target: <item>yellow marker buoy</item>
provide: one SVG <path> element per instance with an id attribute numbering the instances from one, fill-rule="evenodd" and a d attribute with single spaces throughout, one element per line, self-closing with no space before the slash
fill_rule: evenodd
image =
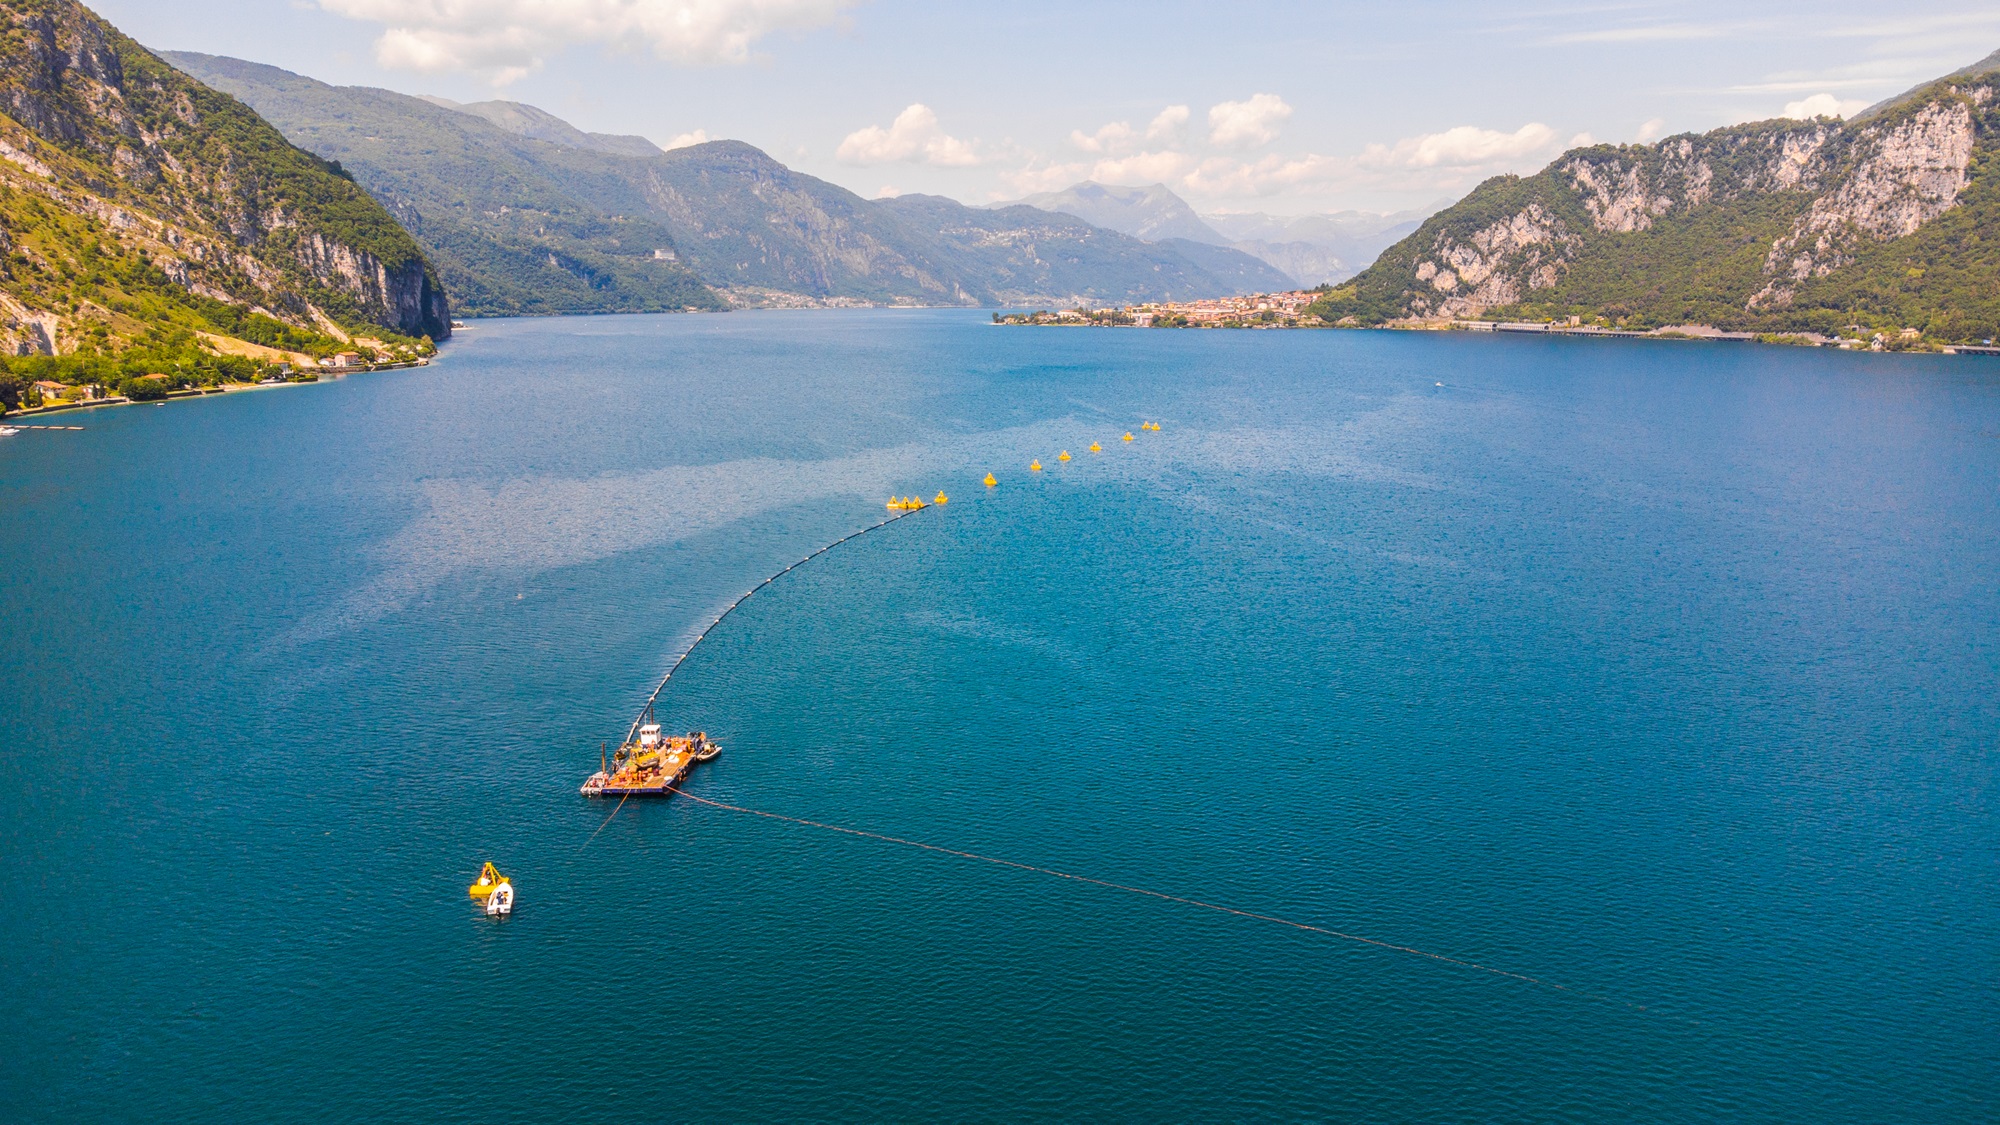
<path id="1" fill-rule="evenodd" d="M 1031 462 L 1030 467 L 1031 471 L 1039 472 L 1042 471 L 1042 467 L 1037 459 Z"/>
<path id="2" fill-rule="evenodd" d="M 893 497 L 886 503 L 885 507 L 890 510 L 897 510 L 900 506 L 900 498 Z"/>
<path id="3" fill-rule="evenodd" d="M 484 899 L 500 884 L 507 881 L 491 861 L 484 863 L 477 880 L 468 888 L 470 897 L 476 899 Z"/>
<path id="4" fill-rule="evenodd" d="M 1128 431 L 1123 435 L 1121 441 L 1130 442 L 1134 440 L 1134 436 Z"/>
<path id="5" fill-rule="evenodd" d="M 1065 450 L 1059 454 L 1058 460 L 1064 462 L 1071 460 L 1071 454 Z"/>
<path id="6" fill-rule="evenodd" d="M 997 485 L 997 481 L 993 474 L 989 472 L 984 480 L 985 486 L 990 488 Z"/>
<path id="7" fill-rule="evenodd" d="M 1094 442 L 1089 446 L 1089 451 L 1093 453 L 1101 452 L 1101 447 L 1098 443 Z"/>
<path id="8" fill-rule="evenodd" d="M 1156 432 L 1160 431 L 1161 427 L 1158 423 L 1150 423 L 1149 428 Z"/>
<path id="9" fill-rule="evenodd" d="M 940 491 L 935 498 L 934 503 L 941 505 L 948 503 L 948 497 L 944 492 Z"/>

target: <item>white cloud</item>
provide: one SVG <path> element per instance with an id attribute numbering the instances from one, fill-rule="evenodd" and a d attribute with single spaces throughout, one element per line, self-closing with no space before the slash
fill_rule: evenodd
<path id="1" fill-rule="evenodd" d="M 1285 158 L 1272 154 L 1253 162 L 1224 157 L 1209 158 L 1184 178 L 1182 185 L 1192 193 L 1205 196 L 1266 196 L 1309 183 L 1328 181 L 1339 177 L 1349 166 L 1349 162 L 1312 154 L 1293 158 Z"/>
<path id="2" fill-rule="evenodd" d="M 663 58 L 682 63 L 739 63 L 748 60 L 752 43 L 774 32 L 823 26 L 837 18 L 855 0 L 317 0 L 321 8 L 346 17 L 386 25 L 374 48 L 377 60 L 386 67 L 432 72 L 468 71 L 492 74 L 499 85 L 539 68 L 545 55 L 569 45 L 588 43 L 648 47 Z"/>
<path id="3" fill-rule="evenodd" d="M 1128 150 L 1136 145 L 1140 135 L 1127 122 L 1113 122 L 1103 126 L 1093 134 L 1086 134 L 1079 130 L 1073 130 L 1070 136 L 1070 143 L 1081 151 L 1094 154 Z"/>
<path id="4" fill-rule="evenodd" d="M 1841 99 L 1830 93 L 1823 92 L 1786 104 L 1780 116 L 1787 118 L 1806 120 L 1821 116 L 1844 118 L 1867 107 L 1869 103 L 1865 100 Z"/>
<path id="5" fill-rule="evenodd" d="M 958 167 L 975 165 L 982 162 L 973 144 L 950 136 L 942 130 L 935 112 L 921 103 L 914 103 L 901 112 L 888 128 L 869 126 L 849 134 L 838 147 L 835 157 L 844 163 L 863 166 L 902 162 Z"/>
<path id="6" fill-rule="evenodd" d="M 662 147 L 668 151 L 710 142 L 711 138 L 704 129 L 698 128 L 690 132 L 680 134 L 676 136 Z"/>
<path id="7" fill-rule="evenodd" d="M 1167 106 L 1142 132 L 1119 120 L 1090 131 L 1072 130 L 1066 148 L 1089 156 L 1075 160 L 1011 148 L 992 156 L 1015 158 L 998 178 L 1019 194 L 1059 190 L 1081 181 L 1138 186 L 1161 182 L 1192 198 L 1216 202 L 1274 197 L 1325 198 L 1331 193 L 1435 196 L 1458 193 L 1492 174 L 1527 170 L 1565 148 L 1564 135 L 1544 123 L 1532 122 L 1510 132 L 1467 126 L 1371 145 L 1354 155 L 1329 156 L 1317 153 L 1230 153 L 1224 147 L 1254 147 L 1272 142 L 1293 110 L 1275 95 L 1260 94 L 1239 102 L 1221 102 L 1210 113 L 1207 137 L 1185 137 L 1192 115 L 1185 106 Z M 913 142 L 891 145 L 895 129 L 856 134 L 851 144 L 901 153 L 910 151 Z M 1570 148 L 1599 143 L 1588 132 L 1567 136 Z"/>
<path id="8" fill-rule="evenodd" d="M 1086 163 L 1056 162 L 1037 157 L 1030 157 L 1025 165 L 1018 169 L 1002 171 L 999 178 L 1017 193 L 1026 194 L 1060 190 L 1090 177 L 1091 165 Z M 994 192 L 991 198 L 999 200 L 1015 197 L 1007 193 Z"/>
<path id="9" fill-rule="evenodd" d="M 1146 140 L 1173 142 L 1180 139 L 1191 116 L 1190 106 L 1184 105 L 1171 105 L 1166 107 L 1149 123 L 1146 133 Z"/>
<path id="10" fill-rule="evenodd" d="M 1654 24 L 1573 32 L 1556 35 L 1551 41 L 1558 44 L 1649 42 L 1705 40 L 1722 37 L 1733 29 L 1729 26 L 1717 24 L 1683 24 Z"/>
<path id="11" fill-rule="evenodd" d="M 1366 146 L 1360 160 L 1363 164 L 1381 167 L 1471 167 L 1508 163 L 1551 150 L 1558 136 L 1552 128 L 1540 123 L 1529 123 L 1511 134 L 1472 126 L 1461 126 L 1440 132 L 1402 139 L 1389 147 L 1378 143 Z"/>
<path id="12" fill-rule="evenodd" d="M 1170 147 L 1177 146 L 1181 141 L 1191 115 L 1189 107 L 1184 105 L 1170 105 L 1161 110 L 1149 123 L 1142 134 L 1129 123 L 1122 121 L 1108 123 L 1092 134 L 1074 129 L 1068 138 L 1072 146 L 1085 153 L 1114 155 L 1132 152 L 1146 142 L 1161 142 Z"/>
<path id="13" fill-rule="evenodd" d="M 1634 138 L 1637 142 L 1643 144 L 1649 144 L 1660 139 L 1665 133 L 1667 123 L 1664 118 L 1657 117 L 1648 120 L 1640 125 Z"/>
<path id="14" fill-rule="evenodd" d="M 1089 178 L 1101 183 L 1143 186 L 1170 180 L 1183 175 L 1196 165 L 1195 158 L 1185 153 L 1176 151 L 1149 151 L 1118 158 L 1099 161 L 1092 169 Z"/>
<path id="15" fill-rule="evenodd" d="M 1258 93 L 1245 101 L 1220 102 L 1209 110 L 1210 142 L 1221 147 L 1252 148 L 1269 143 L 1277 138 L 1281 124 L 1292 115 L 1293 109 L 1275 94 Z"/>

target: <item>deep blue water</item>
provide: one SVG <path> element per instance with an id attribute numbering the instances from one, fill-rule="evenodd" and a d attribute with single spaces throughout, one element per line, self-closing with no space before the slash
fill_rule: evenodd
<path id="1" fill-rule="evenodd" d="M 1974 1121 L 2000 1117 L 2000 363 L 1750 347 L 1400 334 L 998 330 L 976 312 L 871 312 L 479 322 L 431 369 L 84 415 L 82 433 L 29 432 L 0 442 L 0 981 L 0 1118 L 12 1121 L 1294 1119 L 1361 1121 Z M 690 783 L 700 795 L 1289 918 L 1535 977 L 1542 985 L 1257 920 L 679 801 L 611 809 L 575 792 L 693 629 L 766 574 L 882 515 L 887 495 L 946 491 L 953 500 L 829 553 L 750 600 L 688 660 L 663 699 L 661 718 L 726 746 Z M 505 924 L 479 918 L 463 888 L 489 857 L 518 881 L 522 906 Z"/>

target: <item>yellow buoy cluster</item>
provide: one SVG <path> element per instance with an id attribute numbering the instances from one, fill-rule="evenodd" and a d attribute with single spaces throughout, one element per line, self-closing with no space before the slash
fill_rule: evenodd
<path id="1" fill-rule="evenodd" d="M 1139 428 L 1144 431 L 1158 431 L 1162 428 L 1159 423 L 1145 420 Z M 1055 459 L 1060 463 L 1066 463 L 1073 460 L 1073 455 L 1067 450 L 1061 450 Z M 987 488 L 993 488 L 999 483 L 993 473 L 989 472 L 982 481 Z M 1044 471 L 1044 467 L 1038 458 L 1029 463 L 1029 471 L 1038 473 Z M 1104 449 L 1096 440 L 1087 447 L 1089 453 L 1101 453 Z M 1128 431 L 1121 436 L 1120 440 L 1129 443 L 1135 440 L 1134 434 Z"/>
<path id="2" fill-rule="evenodd" d="M 917 510 L 933 505 L 942 505 L 948 503 L 949 497 L 941 490 L 932 501 L 927 502 L 919 496 L 899 497 L 891 497 L 885 507 L 890 510 L 912 511 Z"/>

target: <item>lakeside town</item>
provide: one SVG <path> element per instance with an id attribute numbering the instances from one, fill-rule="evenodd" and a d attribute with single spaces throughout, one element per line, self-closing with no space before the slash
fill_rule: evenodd
<path id="1" fill-rule="evenodd" d="M 1349 320 L 1329 322 L 1316 313 L 1313 306 L 1328 295 L 1326 288 L 1252 294 L 1184 302 L 1152 302 L 1102 309 L 1078 308 L 993 314 L 993 324 L 1018 326 L 1259 329 L 1363 327 Z M 2000 349 L 1991 338 L 1976 344 L 1942 345 L 1925 342 L 1923 332 L 1913 326 L 1891 331 L 1849 325 L 1838 336 L 1811 332 L 1769 333 L 1733 332 L 1702 324 L 1680 324 L 1643 330 L 1617 327 L 1601 319 L 1594 323 L 1574 315 L 1558 321 L 1512 321 L 1444 318 L 1395 320 L 1379 327 L 1404 330 L 1555 334 L 1578 336 L 1752 342 L 1871 351 L 1933 351 L 1943 354 L 2000 355 Z"/>

